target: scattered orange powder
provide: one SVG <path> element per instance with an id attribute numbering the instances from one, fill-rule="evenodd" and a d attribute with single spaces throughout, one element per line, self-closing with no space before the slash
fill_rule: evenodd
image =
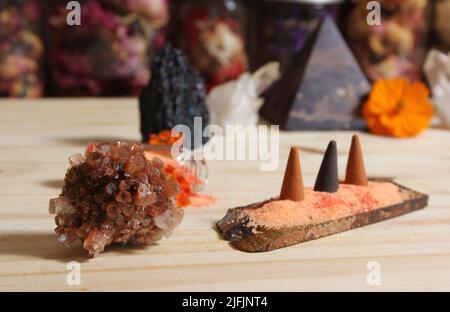
<path id="1" fill-rule="evenodd" d="M 148 143 L 152 145 L 168 145 L 170 146 L 175 143 L 178 139 L 182 138 L 182 133 L 177 136 L 172 136 L 171 130 L 164 130 L 156 134 L 151 134 Z"/>
<path id="2" fill-rule="evenodd" d="M 260 208 L 252 209 L 244 209 L 240 211 L 242 217 L 248 216 L 250 220 L 249 226 L 265 226 L 271 228 L 275 228 L 290 227 L 298 225 L 313 224 L 321 223 L 373 210 L 379 208 L 397 204 L 407 199 L 405 193 L 401 192 L 398 186 L 392 183 L 386 182 L 369 182 L 368 187 L 352 185 L 341 184 L 337 193 L 331 193 L 315 192 L 310 188 L 305 188 L 305 199 L 300 202 L 296 202 L 288 200 L 280 200 L 268 202 Z"/>
<path id="3" fill-rule="evenodd" d="M 164 167 L 166 174 L 173 178 L 178 184 L 180 191 L 176 198 L 176 202 L 179 207 L 201 207 L 210 205 L 216 202 L 215 197 L 208 195 L 199 194 L 194 191 L 195 186 L 204 182 L 197 178 L 193 172 L 189 168 L 178 163 L 172 159 L 152 152 L 146 151 L 145 154 L 147 159 L 151 160 L 154 157 L 159 157 L 163 161 L 165 165 Z"/>
<path id="4" fill-rule="evenodd" d="M 190 205 L 192 207 L 201 207 L 211 205 L 215 203 L 216 203 L 217 199 L 213 196 L 209 195 L 202 195 L 197 193 L 197 194 L 192 195 L 190 201 L 191 202 Z"/>

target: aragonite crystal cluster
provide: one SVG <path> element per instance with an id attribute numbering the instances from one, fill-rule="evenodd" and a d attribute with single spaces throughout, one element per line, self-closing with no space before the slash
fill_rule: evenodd
<path id="1" fill-rule="evenodd" d="M 130 243 L 140 245 L 150 245 L 164 237 L 169 236 L 175 227 L 180 223 L 183 216 L 183 210 L 174 205 L 172 198 L 177 194 L 178 190 L 176 182 L 165 175 L 163 168 L 163 162 L 156 157 L 149 161 L 145 158 L 142 144 L 114 143 L 103 142 L 94 144 L 92 150 L 88 152 L 86 156 L 79 154 L 72 156 L 69 160 L 71 165 L 66 174 L 61 195 L 57 198 L 50 200 L 50 212 L 55 214 L 57 240 L 69 247 L 75 241 L 82 241 L 83 247 L 94 257 L 100 254 L 105 247 L 113 243 Z"/>

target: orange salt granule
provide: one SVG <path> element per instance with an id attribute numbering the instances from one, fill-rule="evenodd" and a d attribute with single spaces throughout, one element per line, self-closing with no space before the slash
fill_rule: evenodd
<path id="1" fill-rule="evenodd" d="M 271 228 L 275 228 L 290 227 L 300 225 L 317 224 L 338 219 L 384 207 L 400 203 L 406 199 L 404 194 L 395 184 L 387 182 L 369 182 L 368 187 L 354 185 L 340 184 L 338 192 L 333 193 L 315 192 L 310 188 L 305 188 L 305 199 L 301 201 L 281 200 L 271 201 L 256 209 L 245 209 L 240 211 L 241 218 L 249 217 L 250 221 L 249 226 L 263 226 Z"/>
<path id="2" fill-rule="evenodd" d="M 164 130 L 156 134 L 151 134 L 148 143 L 152 145 L 167 145 L 171 146 L 173 144 L 182 137 L 182 132 L 178 135 L 172 136 L 171 130 Z"/>
<path id="3" fill-rule="evenodd" d="M 205 182 L 197 177 L 188 167 L 182 165 L 167 157 L 161 157 L 165 164 L 164 169 L 166 174 L 176 181 L 179 187 L 180 192 L 176 197 L 176 203 L 179 207 L 196 206 L 198 207 L 208 205 L 216 201 L 213 197 L 199 194 L 195 192 L 196 186 L 204 184 Z M 182 132 L 177 136 L 172 136 L 171 130 L 164 130 L 156 134 L 152 134 L 149 139 L 149 145 L 162 145 L 171 146 L 182 137 Z M 153 157 L 152 153 L 146 153 L 148 157 Z M 192 199 L 195 197 L 194 205 Z"/>
<path id="4" fill-rule="evenodd" d="M 216 200 L 213 196 L 196 193 L 196 187 L 205 183 L 201 178 L 200 180 L 189 167 L 183 165 L 168 157 L 163 157 L 147 151 L 146 156 L 149 160 L 155 157 L 159 157 L 164 163 L 164 170 L 167 176 L 169 177 L 177 183 L 179 187 L 179 193 L 175 198 L 176 204 L 180 207 L 188 207 L 186 206 L 199 207 L 206 206 L 214 203 Z"/>
<path id="5" fill-rule="evenodd" d="M 195 190 L 196 185 L 202 184 L 205 182 L 198 178 L 197 178 L 193 172 L 187 167 L 179 164 L 165 164 L 165 171 L 167 175 L 172 177 L 174 181 L 178 183 L 180 190 L 179 194 L 176 197 L 176 202 L 179 207 L 184 207 L 192 205 L 191 198 L 194 196 L 198 197 L 203 196 L 196 193 Z"/>

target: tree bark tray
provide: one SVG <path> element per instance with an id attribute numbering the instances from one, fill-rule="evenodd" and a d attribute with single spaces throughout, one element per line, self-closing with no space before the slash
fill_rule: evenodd
<path id="1" fill-rule="evenodd" d="M 379 208 L 369 211 L 322 223 L 303 225 L 300 224 L 294 227 L 274 228 L 247 226 L 250 220 L 248 218 L 238 218 L 239 210 L 252 209 L 258 209 L 267 203 L 279 199 L 274 198 L 261 202 L 228 210 L 227 214 L 220 220 L 216 224 L 219 233 L 235 247 L 240 250 L 248 252 L 258 252 L 269 251 L 334 234 L 399 216 L 417 210 L 424 208 L 428 205 L 428 195 L 421 193 L 398 184 L 392 181 L 383 179 L 375 179 L 378 181 L 390 182 L 398 186 L 402 191 L 408 193 L 408 199 L 398 204 Z"/>

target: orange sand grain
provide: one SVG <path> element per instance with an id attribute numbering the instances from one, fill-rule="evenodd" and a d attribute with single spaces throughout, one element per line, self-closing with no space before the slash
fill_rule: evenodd
<path id="1" fill-rule="evenodd" d="M 200 194 L 193 191 L 194 185 L 197 183 L 202 182 L 192 172 L 189 168 L 179 164 L 179 163 L 171 158 L 150 151 L 146 151 L 145 155 L 148 160 L 150 160 L 156 157 L 160 158 L 164 163 L 164 164 L 172 166 L 174 171 L 176 172 L 175 177 L 177 182 L 180 186 L 182 192 L 184 192 L 182 199 L 177 201 L 178 205 L 184 207 L 188 206 L 191 207 L 202 207 L 211 205 L 217 202 L 217 199 L 213 196 L 204 194 Z M 185 200 L 185 204 L 180 204 L 184 202 Z M 167 165 L 166 168 L 167 171 Z"/>
<path id="2" fill-rule="evenodd" d="M 202 207 L 211 205 L 217 202 L 217 199 L 214 197 L 210 195 L 206 195 L 196 194 L 192 196 L 190 200 L 191 200 L 190 207 Z"/>
<path id="3" fill-rule="evenodd" d="M 256 209 L 245 209 L 240 212 L 242 217 L 248 216 L 250 220 L 249 226 L 256 226 L 258 225 L 272 228 L 293 227 L 291 226 L 322 223 L 392 205 L 397 204 L 407 199 L 405 194 L 400 191 L 399 187 L 394 184 L 387 182 L 369 182 L 368 187 L 344 184 L 341 184 L 338 191 L 335 193 L 314 192 L 311 188 L 305 188 L 305 200 L 298 202 L 283 200 L 271 201 Z"/>

